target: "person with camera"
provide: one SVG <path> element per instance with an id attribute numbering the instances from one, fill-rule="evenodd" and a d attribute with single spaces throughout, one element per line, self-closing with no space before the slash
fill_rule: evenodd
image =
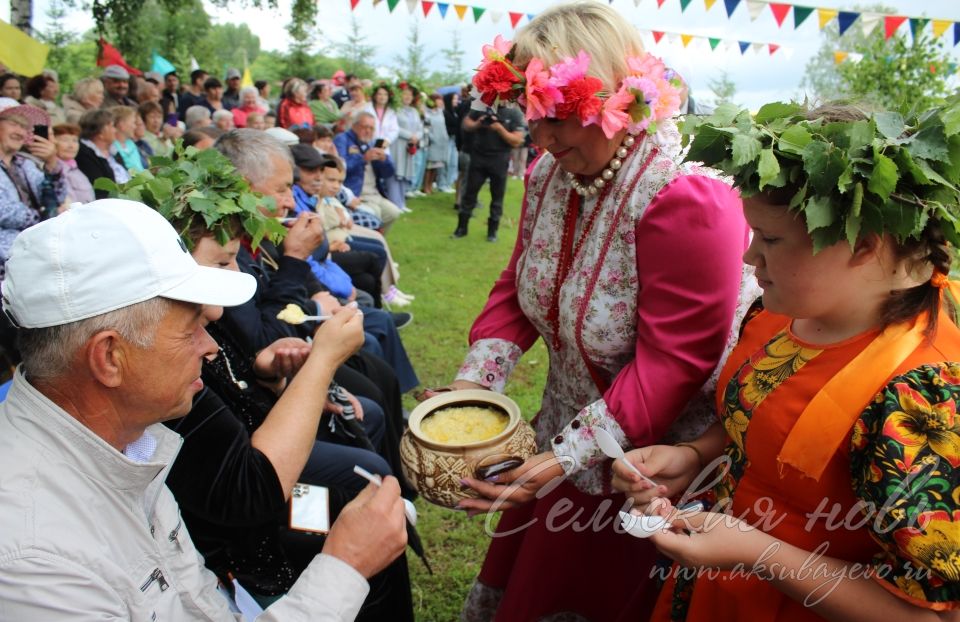
<path id="1" fill-rule="evenodd" d="M 67 187 L 62 165 L 58 158 L 55 144 L 45 136 L 38 135 L 37 130 L 47 131 L 50 121 L 46 112 L 33 106 L 21 105 L 13 98 L 0 98 L 0 168 L 4 174 L 0 174 L 0 281 L 3 277 L 4 266 L 14 239 L 21 231 L 43 219 L 66 199 Z M 20 151 L 25 145 L 29 155 Z"/>
<path id="2" fill-rule="evenodd" d="M 471 155 L 464 195 L 461 201 L 457 227 L 453 234 L 454 239 L 467 236 L 469 219 L 476 204 L 479 190 L 489 178 L 491 195 L 490 212 L 488 222 L 487 241 L 495 243 L 501 216 L 511 150 L 523 144 L 525 132 L 523 113 L 516 109 L 500 106 L 495 109 L 487 106 L 485 110 L 473 110 L 463 119 L 462 130 L 473 134 Z"/>

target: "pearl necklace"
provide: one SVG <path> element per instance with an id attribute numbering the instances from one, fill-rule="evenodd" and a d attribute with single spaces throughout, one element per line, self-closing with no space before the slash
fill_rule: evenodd
<path id="1" fill-rule="evenodd" d="M 591 183 L 584 184 L 580 182 L 576 174 L 568 172 L 566 174 L 567 179 L 573 188 L 575 192 L 584 197 L 588 196 L 592 197 L 597 195 L 610 180 L 614 177 L 616 173 L 622 166 L 623 160 L 628 154 L 630 148 L 635 144 L 636 139 L 633 135 L 627 134 L 624 138 L 620 147 L 616 150 L 615 155 L 609 163 Z"/>

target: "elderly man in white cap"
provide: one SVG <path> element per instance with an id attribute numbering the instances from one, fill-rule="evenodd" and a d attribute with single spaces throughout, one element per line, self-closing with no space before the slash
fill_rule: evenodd
<path id="1" fill-rule="evenodd" d="M 203 563 L 180 519 L 178 506 L 163 481 L 182 440 L 159 422 L 185 414 L 201 387 L 201 361 L 216 354 L 218 348 L 203 327 L 227 306 L 242 303 L 254 293 L 255 280 L 249 275 L 197 266 L 171 225 L 158 213 L 134 201 L 102 200 L 78 207 L 23 232 L 14 245 L 2 291 L 4 313 L 19 327 L 23 360 L 6 401 L 0 407 L 0 618 L 7 620 L 241 620 Z M 365 579 L 388 565 L 405 547 L 404 514 L 397 481 L 387 477 L 379 488 L 372 485 L 345 508 L 330 531 L 323 550 L 288 594 L 256 618 L 260 620 L 352 620 L 369 590 Z M 338 314 L 331 321 L 360 329 L 359 314 Z"/>
<path id="2" fill-rule="evenodd" d="M 56 146 L 50 139 L 35 135 L 34 129 L 38 127 L 49 129 L 49 117 L 45 111 L 32 106 L 22 105 L 10 98 L 0 98 L 0 280 L 14 240 L 21 231 L 55 212 L 57 208 L 66 199 L 67 187 L 62 165 L 57 157 Z M 26 146 L 29 156 L 21 151 Z"/>
<path id="3" fill-rule="evenodd" d="M 124 67 L 114 64 L 106 67 L 101 77 L 104 85 L 105 95 L 103 103 L 100 107 L 105 108 L 116 106 L 137 106 L 137 102 L 128 96 L 130 75 Z"/>

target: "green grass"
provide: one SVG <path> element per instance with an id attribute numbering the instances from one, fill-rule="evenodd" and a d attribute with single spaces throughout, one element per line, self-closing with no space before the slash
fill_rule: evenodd
<path id="1" fill-rule="evenodd" d="M 476 210 L 470 225 L 470 234 L 465 239 L 451 239 L 450 235 L 457 224 L 452 194 L 437 194 L 407 202 L 413 212 L 402 217 L 388 236 L 395 260 L 400 263 L 400 289 L 418 296 L 413 304 L 405 309 L 414 312 L 415 322 L 403 331 L 403 340 L 424 387 L 441 386 L 452 380 L 467 350 L 468 333 L 473 321 L 482 308 L 494 281 L 508 262 L 516 237 L 523 186 L 516 180 L 509 181 L 498 243 L 486 243 L 486 224 L 490 196 L 485 188 L 479 199 L 484 208 Z M 410 559 L 413 596 L 417 619 L 426 622 L 449 622 L 457 619 L 464 597 L 479 569 L 489 541 L 484 531 L 484 518 L 469 519 L 463 514 L 418 500 L 419 527 L 433 570 L 431 576 L 414 556 Z M 530 418 L 538 411 L 547 368 L 547 353 L 541 341 L 522 358 L 504 392 L 518 403 L 525 417 Z M 411 410 L 416 403 L 408 395 L 404 405 Z"/>

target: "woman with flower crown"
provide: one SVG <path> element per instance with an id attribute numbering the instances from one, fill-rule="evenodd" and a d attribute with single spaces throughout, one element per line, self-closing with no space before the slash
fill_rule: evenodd
<path id="1" fill-rule="evenodd" d="M 960 97 L 908 119 L 891 112 L 866 113 L 846 105 L 807 111 L 799 104 L 771 103 L 754 115 L 732 108 L 685 126 L 694 136 L 688 157 L 716 165 L 735 178 L 754 235 L 744 260 L 756 268 L 764 309 L 751 317 L 719 378 L 716 399 L 719 421 L 687 447 L 651 446 L 628 452 L 628 460 L 662 485 L 653 491 L 618 462 L 614 483 L 649 512 L 668 516 L 674 530 L 653 534 L 654 543 L 678 564 L 669 572 L 654 615 L 656 621 L 784 622 L 960 619 L 960 335 L 956 320 L 956 283 L 947 280 L 960 232 L 957 207 L 960 202 Z M 674 513 L 664 498 L 680 496 L 700 473 L 708 476 L 696 489 L 713 489 L 712 511 Z"/>
<path id="2" fill-rule="evenodd" d="M 653 583 L 647 579 L 655 555 L 652 547 L 617 530 L 613 522 L 624 497 L 611 495 L 610 463 L 598 450 L 593 431 L 603 427 L 627 448 L 695 437 L 711 420 L 705 387 L 731 339 L 742 276 L 740 257 L 748 237 L 738 195 L 710 169 L 678 163 L 679 135 L 671 118 L 680 104 L 679 81 L 658 59 L 644 53 L 638 34 L 616 11 L 598 2 L 578 2 L 556 6 L 535 17 L 512 44 L 499 38 L 485 50 L 474 84 L 483 105 L 514 101 L 524 110 L 534 142 L 545 152 L 529 173 L 516 248 L 471 331 L 469 355 L 449 389 L 484 388 L 500 392 L 522 353 L 541 337 L 549 349 L 550 366 L 540 411 L 534 423 L 541 453 L 513 470 L 484 481 L 464 480 L 481 498 L 462 501 L 460 508 L 475 513 L 505 509 L 482 569 L 464 607 L 463 620 L 531 621 L 562 614 L 567 619 L 612 621 L 622 614 L 638 620 L 627 604 L 635 590 L 648 592 L 636 602 L 652 606 Z"/>

